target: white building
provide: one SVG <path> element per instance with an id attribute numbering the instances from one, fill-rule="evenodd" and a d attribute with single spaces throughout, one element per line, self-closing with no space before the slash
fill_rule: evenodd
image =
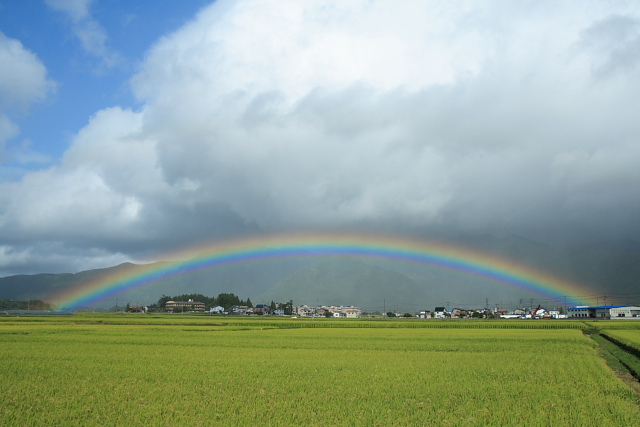
<path id="1" fill-rule="evenodd" d="M 568 318 L 578 318 L 585 319 L 583 318 L 600 319 L 606 319 L 610 317 L 610 309 L 617 306 L 599 306 L 595 307 L 589 306 L 577 306 L 575 307 L 569 307 L 567 310 Z"/>
<path id="2" fill-rule="evenodd" d="M 442 319 L 446 318 L 446 308 L 442 306 L 440 307 L 435 307 L 434 312 L 435 313 L 434 316 L 436 319 Z"/>
<path id="3" fill-rule="evenodd" d="M 632 316 L 634 311 L 637 313 L 638 309 L 632 310 L 635 307 L 623 306 L 577 306 L 568 308 L 567 311 L 568 318 L 574 319 L 577 318 L 603 319 L 627 317 Z M 622 309 L 629 309 L 627 310 L 620 310 Z M 620 314 L 626 314 L 623 316 Z"/>
<path id="4" fill-rule="evenodd" d="M 610 309 L 610 313 L 611 319 L 617 319 L 640 318 L 640 306 L 625 306 L 623 307 L 616 307 Z"/>

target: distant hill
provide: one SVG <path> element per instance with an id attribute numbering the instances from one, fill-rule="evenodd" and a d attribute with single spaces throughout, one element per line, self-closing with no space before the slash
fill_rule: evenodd
<path id="1" fill-rule="evenodd" d="M 291 299 L 300 304 L 315 305 L 319 304 L 336 305 L 360 305 L 365 306 L 388 299 L 391 308 L 391 301 L 395 301 L 399 295 L 406 296 L 410 295 L 415 299 L 425 299 L 427 288 L 407 275 L 376 265 L 365 259 L 354 257 L 330 256 L 299 270 L 259 296 L 259 300 L 287 300 Z"/>
<path id="2" fill-rule="evenodd" d="M 47 273 L 28 275 L 17 275 L 0 278 L 0 297 L 13 300 L 18 300 L 39 299 L 55 305 L 56 301 L 51 300 L 51 296 L 56 294 L 64 290 L 92 282 L 106 276 L 126 270 L 133 272 L 141 266 L 129 263 L 125 263 L 117 266 L 100 269 L 89 270 L 76 273 L 49 274 Z"/>
<path id="3" fill-rule="evenodd" d="M 134 288 L 92 306 L 96 309 L 109 309 L 117 304 L 126 305 L 152 304 L 164 295 L 177 295 L 185 293 L 199 293 L 215 297 L 220 293 L 234 293 L 243 299 L 252 298 L 258 293 L 280 282 L 303 266 L 315 261 L 311 259 L 285 259 L 274 262 L 259 261 L 251 263 L 231 265 L 205 270 L 187 273 L 155 282 L 153 284 Z M 0 298 L 15 300 L 40 299 L 56 306 L 57 302 L 53 296 L 65 289 L 69 289 L 91 283 L 124 271 L 133 275 L 144 266 L 129 263 L 125 263 L 117 266 L 74 273 L 52 274 L 17 275 L 0 278 Z"/>
<path id="4" fill-rule="evenodd" d="M 514 306 L 535 297 L 517 289 L 474 276 L 433 266 L 388 260 L 347 256 L 311 256 L 265 260 L 223 266 L 184 274 L 126 291 L 92 307 L 104 309 L 128 303 L 134 305 L 155 303 L 161 296 L 194 293 L 214 296 L 224 292 L 234 293 L 243 299 L 250 298 L 254 303 L 293 300 L 295 304 L 319 304 L 356 305 L 372 311 L 383 309 L 414 312 L 437 305 L 479 306 L 488 301 L 490 305 Z M 608 295 L 608 303 L 640 303 L 640 243 L 633 241 L 615 242 L 592 247 L 554 247 L 517 236 L 497 237 L 490 235 L 457 237 L 452 243 L 504 258 L 555 274 L 580 284 L 586 294 L 595 298 L 584 303 L 605 303 L 604 295 Z M 108 268 L 83 271 L 78 273 L 19 275 L 0 278 L 0 298 L 16 300 L 38 299 L 55 304 L 50 298 L 61 290 L 83 285 L 124 270 L 134 273 L 140 266 L 127 263 Z"/>

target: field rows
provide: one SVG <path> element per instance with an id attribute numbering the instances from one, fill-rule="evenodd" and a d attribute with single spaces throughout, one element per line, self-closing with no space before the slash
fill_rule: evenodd
<path id="1" fill-rule="evenodd" d="M 600 332 L 605 335 L 618 341 L 632 348 L 637 352 L 640 353 L 640 330 L 637 329 L 633 330 L 616 330 L 604 329 Z"/>
<path id="2" fill-rule="evenodd" d="M 310 425 L 454 425 L 577 425 L 596 423 L 603 425 L 640 425 L 635 393 L 620 381 L 597 355 L 595 344 L 578 330 L 519 329 L 327 328 L 274 329 L 269 327 L 174 325 L 59 324 L 2 321 L 0 325 L 0 365 L 4 378 L 0 404 L 0 425 L 218 425 L 223 424 Z"/>
<path id="3" fill-rule="evenodd" d="M 580 320 L 521 320 L 517 319 L 501 320 L 444 319 L 406 319 L 402 318 L 390 319 L 348 319 L 302 318 L 294 319 L 287 317 L 235 316 L 214 316 L 173 314 L 169 315 L 120 314 L 108 316 L 101 314 L 87 313 L 73 316 L 42 316 L 6 317 L 0 316 L 0 324 L 5 323 L 88 324 L 139 325 L 189 325 L 242 327 L 275 328 L 395 328 L 498 329 L 583 329 L 587 327 L 585 322 Z"/>

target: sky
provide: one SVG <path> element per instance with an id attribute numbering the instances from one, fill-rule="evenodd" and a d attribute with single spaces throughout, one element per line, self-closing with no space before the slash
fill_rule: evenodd
<path id="1" fill-rule="evenodd" d="M 46 272 L 74 272 L 127 262 L 152 261 L 171 251 L 239 236 L 300 231 L 355 231 L 421 236 L 512 234 L 555 244 L 593 244 L 624 239 L 640 240 L 640 121 L 637 117 L 640 88 L 640 2 L 628 1 L 313 0 L 244 1 L 0 0 L 0 276 Z"/>

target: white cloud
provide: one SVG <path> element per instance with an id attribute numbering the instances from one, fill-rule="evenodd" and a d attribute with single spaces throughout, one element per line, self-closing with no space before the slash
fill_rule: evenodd
<path id="1" fill-rule="evenodd" d="M 8 37 L 0 31 L 0 61 L 3 65 L 0 69 L 0 111 L 7 111 L 11 109 L 23 110 L 33 103 L 44 99 L 54 87 L 53 83 L 47 79 L 47 70 L 35 54 L 26 49 L 19 41 Z"/>
<path id="2" fill-rule="evenodd" d="M 10 220 L 11 230 L 9 234 L 35 237 L 39 236 L 45 240 L 66 239 L 122 239 L 126 241 L 134 241 L 139 238 L 141 204 L 139 198 L 154 194 L 156 182 L 160 181 L 154 164 L 153 144 L 136 138 L 140 123 L 136 113 L 115 108 L 99 112 L 80 133 L 58 167 L 29 174 L 19 183 L 4 183 L 0 197 L 5 207 L 4 213 Z"/>
<path id="3" fill-rule="evenodd" d="M 76 23 L 90 18 L 89 9 L 94 0 L 45 0 L 45 3 L 51 8 L 60 12 L 67 14 L 75 24 Z"/>
<path id="4" fill-rule="evenodd" d="M 19 134 L 19 130 L 16 124 L 11 121 L 6 115 L 2 114 L 0 117 L 0 159 L 2 159 L 2 154 L 4 142 L 18 135 Z"/>
<path id="5" fill-rule="evenodd" d="M 640 17 L 631 15 L 612 14 L 596 22 L 582 32 L 581 43 L 587 50 L 594 54 L 592 58 L 592 66 L 595 73 L 600 76 L 605 76 L 619 72 L 637 72 L 640 61 Z"/>
<path id="6" fill-rule="evenodd" d="M 0 85 L 0 165 L 23 158 L 28 154 L 24 144 L 17 147 L 8 147 L 6 143 L 20 134 L 20 129 L 14 120 L 27 112 L 30 106 L 45 99 L 55 88 L 55 84 L 47 78 L 47 70 L 37 56 L 28 50 L 17 40 L 7 37 L 0 31 Z M 0 175 L 4 175 L 6 166 L 1 166 Z M 38 153 L 29 153 L 28 155 L 33 159 Z"/>
<path id="7" fill-rule="evenodd" d="M 45 0 L 45 3 L 52 9 L 62 13 L 68 16 L 72 24 L 72 31 L 79 41 L 84 51 L 90 55 L 100 58 L 103 64 L 108 67 L 113 67 L 122 61 L 121 55 L 108 47 L 108 36 L 106 31 L 92 16 L 90 10 L 93 0 Z"/>

